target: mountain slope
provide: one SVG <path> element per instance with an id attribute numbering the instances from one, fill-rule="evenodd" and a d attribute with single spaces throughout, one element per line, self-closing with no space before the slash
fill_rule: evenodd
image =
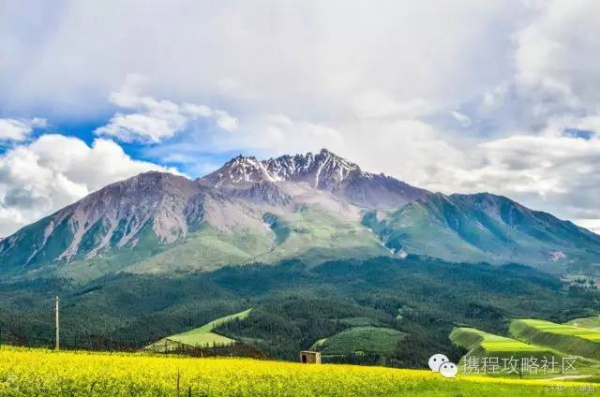
<path id="1" fill-rule="evenodd" d="M 58 212 L 22 229 L 0 242 L 0 258 L 5 269 L 18 267 L 33 268 L 56 261 L 70 262 L 79 259 L 88 259 L 110 249 L 125 249 L 141 245 L 141 240 L 150 240 L 152 245 L 168 244 L 174 242 L 201 223 L 204 215 L 201 199 L 205 193 L 198 185 L 194 184 L 186 178 L 169 174 L 150 172 L 106 187 L 63 209 Z"/>
<path id="2" fill-rule="evenodd" d="M 245 264 L 259 261 L 271 263 L 288 258 L 302 258 L 316 264 L 328 259 L 385 255 L 389 253 L 369 230 L 360 224 L 360 209 L 328 191 L 293 181 L 269 181 L 256 178 L 227 184 L 215 183 L 213 187 L 205 180 L 195 180 L 164 173 L 150 172 L 110 185 L 67 207 L 21 230 L 0 242 L 0 258 L 3 275 L 17 275 L 26 272 L 47 275 L 45 268 L 50 265 L 54 274 L 84 280 L 123 270 L 139 273 L 160 273 L 178 271 L 208 271 L 230 264 Z M 242 175 L 251 159 L 234 159 L 223 167 L 221 174 Z"/>
<path id="3" fill-rule="evenodd" d="M 452 261 L 478 261 L 494 263 L 525 263 L 556 272 L 585 268 L 590 269 L 600 259 L 600 237 L 567 221 L 562 221 L 549 214 L 531 210 L 505 197 L 482 193 L 471 195 L 449 195 L 435 194 L 408 204 L 387 214 L 383 218 L 374 212 L 367 213 L 362 222 L 372 228 L 391 250 L 428 255 Z"/>
<path id="4" fill-rule="evenodd" d="M 215 172 L 196 180 L 165 173 L 150 172 L 110 185 L 0 241 L 0 274 L 4 276 L 44 276 L 55 275 L 87 281 L 113 272 L 160 273 L 211 271 L 227 265 L 243 265 L 258 262 L 273 263 L 293 257 L 313 266 L 334 259 L 419 254 L 456 262 L 523 263 L 554 272 L 600 272 L 600 236 L 544 213 L 532 211 L 509 199 L 489 194 L 453 195 L 434 194 L 387 176 L 365 172 L 357 165 L 326 150 L 316 154 L 288 155 L 261 161 L 251 157 L 236 157 Z"/>

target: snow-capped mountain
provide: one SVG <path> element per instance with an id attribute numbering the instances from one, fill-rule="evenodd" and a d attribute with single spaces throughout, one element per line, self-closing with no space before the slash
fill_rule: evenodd
<path id="1" fill-rule="evenodd" d="M 380 174 L 374 174 L 364 171 L 357 165 L 323 148 L 318 154 L 311 153 L 294 155 L 288 155 L 261 161 L 253 157 L 246 157 L 238 156 L 227 163 L 220 169 L 201 179 L 201 183 L 219 188 L 234 188 L 259 182 L 288 182 L 301 183 L 314 189 L 327 191 L 355 205 L 367 207 L 394 207 L 426 196 L 430 192 L 412 186 L 396 179 Z"/>
<path id="2" fill-rule="evenodd" d="M 306 182 L 315 189 L 325 189 L 333 184 L 343 182 L 351 173 L 357 173 L 366 178 L 371 178 L 371 174 L 363 172 L 359 166 L 326 150 L 322 149 L 318 154 L 309 153 L 305 154 L 287 155 L 266 160 L 258 160 L 254 157 L 248 157 L 238 156 L 227 163 L 220 169 L 201 179 L 216 187 L 227 186 L 237 186 L 241 183 L 272 182 L 290 181 L 297 182 Z"/>
<path id="3" fill-rule="evenodd" d="M 0 241 L 0 275 L 7 276 L 56 273 L 64 277 L 95 277 L 115 271 L 166 273 L 177 271 L 207 271 L 226 265 L 260 262 L 273 263 L 288 258 L 301 259 L 313 264 L 333 259 L 415 254 L 432 256 L 452 261 L 501 263 L 518 262 L 558 272 L 594 272 L 595 264 L 600 262 L 600 236 L 544 213 L 531 210 L 507 198 L 490 194 L 452 195 L 434 194 L 388 176 L 366 172 L 357 165 L 326 150 L 315 154 L 287 155 L 267 160 L 238 156 L 206 177 L 195 180 L 166 173 L 150 172 L 110 185 Z"/>

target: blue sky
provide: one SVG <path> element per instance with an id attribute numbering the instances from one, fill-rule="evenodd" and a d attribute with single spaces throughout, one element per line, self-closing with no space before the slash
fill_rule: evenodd
<path id="1" fill-rule="evenodd" d="M 130 0 L 82 1 L 0 0 L 0 235 L 5 235 L 110 183 L 151 169 L 178 172 L 193 178 L 205 174 L 239 153 L 261 157 L 318 150 L 325 147 L 373 172 L 384 172 L 418 186 L 445 193 L 486 191 L 509 196 L 532 208 L 546 211 L 600 231 L 600 81 L 599 2 L 592 0 L 402 0 L 348 1 L 187 1 Z"/>

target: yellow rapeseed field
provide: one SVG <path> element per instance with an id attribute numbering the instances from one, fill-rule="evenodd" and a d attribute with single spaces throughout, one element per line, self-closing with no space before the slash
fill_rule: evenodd
<path id="1" fill-rule="evenodd" d="M 0 350 L 0 396 L 129 396 L 351 396 L 355 397 L 400 396 L 534 396 L 551 395 L 559 391 L 561 396 L 576 396 L 599 392 L 589 385 L 564 382 L 544 383 L 534 380 L 525 381 L 476 377 L 446 379 L 427 371 L 406 370 L 340 365 L 312 365 L 233 358 L 205 359 L 171 356 L 154 356 L 143 354 L 121 354 L 78 352 L 56 352 L 39 349 L 20 349 L 3 346 Z"/>

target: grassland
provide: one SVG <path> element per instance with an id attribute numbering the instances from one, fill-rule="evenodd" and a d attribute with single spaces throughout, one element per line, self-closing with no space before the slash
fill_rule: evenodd
<path id="1" fill-rule="evenodd" d="M 394 329 L 368 326 L 361 326 L 348 329 L 332 336 L 328 338 L 322 339 L 313 345 L 312 349 L 322 352 L 323 355 L 328 356 L 344 355 L 366 353 L 376 353 L 384 356 L 393 354 L 397 348 L 400 341 L 405 337 L 404 333 Z"/>
<path id="2" fill-rule="evenodd" d="M 587 328 L 591 329 L 600 330 L 600 316 L 591 316 L 593 317 L 578 318 L 570 321 L 566 324 L 576 327 L 583 328 Z"/>
<path id="3" fill-rule="evenodd" d="M 519 340 L 491 334 L 472 328 L 455 328 L 450 335 L 451 342 L 467 349 L 468 353 L 461 360 L 461 369 L 469 368 L 463 365 L 469 357 L 474 357 L 474 362 L 483 358 L 498 357 L 501 361 L 510 357 L 518 360 L 528 360 L 535 359 L 538 365 L 544 364 L 543 370 L 526 371 L 518 371 L 510 374 L 515 375 L 536 378 L 550 378 L 558 376 L 577 376 L 592 379 L 600 374 L 600 362 L 594 358 L 595 350 L 588 347 L 588 343 L 597 343 L 574 335 L 595 339 L 588 330 L 566 325 L 557 324 L 539 320 L 514 320 L 509 331 Z M 565 359 L 574 360 L 574 365 L 569 373 L 563 373 L 562 364 Z M 508 376 L 501 371 L 495 375 Z"/>
<path id="4" fill-rule="evenodd" d="M 271 229 L 241 228 L 232 232 L 223 233 L 207 226 L 190 236 L 182 243 L 127 270 L 137 272 L 158 272 L 165 268 L 187 271 L 192 270 L 212 271 L 226 264 L 274 263 L 289 258 L 303 259 L 308 263 L 317 264 L 331 259 L 373 257 L 390 254 L 381 245 L 377 238 L 365 228 L 353 221 L 341 219 L 316 206 L 306 205 L 293 212 L 279 215 L 269 214 Z"/>
<path id="5" fill-rule="evenodd" d="M 209 226 L 204 226 L 200 231 L 191 234 L 182 242 L 171 247 L 163 252 L 130 267 L 128 271 L 139 273 L 161 273 L 166 268 L 178 271 L 211 271 L 219 268 L 226 264 L 241 264 L 254 262 L 254 258 L 270 250 L 273 245 L 273 239 L 268 230 L 261 233 L 249 228 L 240 228 L 229 233 L 221 232 Z"/>
<path id="6" fill-rule="evenodd" d="M 201 327 L 182 333 L 166 337 L 148 346 L 146 350 L 161 352 L 175 350 L 181 345 L 193 347 L 202 347 L 227 346 L 236 343 L 236 340 L 212 332 L 216 327 L 222 324 L 236 319 L 241 320 L 245 319 L 250 313 L 252 308 L 242 312 L 217 319 Z"/>
<path id="7" fill-rule="evenodd" d="M 347 220 L 331 215 L 328 211 L 313 205 L 304 205 L 295 212 L 282 215 L 272 227 L 274 233 L 277 237 L 278 244 L 274 250 L 260 257 L 260 261 L 271 263 L 287 258 L 301 258 L 308 263 L 317 264 L 335 258 L 363 258 L 390 255 L 389 251 L 383 247 L 378 239 L 367 229 L 358 223 L 351 220 Z"/>
<path id="8" fill-rule="evenodd" d="M 79 260 L 68 267 L 56 269 L 58 275 L 83 282 L 99 277 L 104 273 L 123 271 L 144 274 L 163 274 L 167 268 L 172 272 L 213 271 L 226 265 L 244 265 L 258 262 L 270 264 L 289 258 L 298 258 L 312 264 L 318 264 L 328 260 L 346 258 L 363 258 L 389 255 L 389 251 L 383 247 L 377 238 L 364 227 L 355 221 L 341 219 L 316 206 L 306 205 L 293 212 L 278 216 L 271 214 L 272 222 L 271 228 L 241 227 L 231 231 L 221 231 L 205 223 L 198 231 L 191 233 L 183 240 L 171 246 L 167 246 L 157 243 L 155 237 L 150 234 L 146 235 L 135 248 L 120 249 L 111 254 L 89 260 Z"/>
<path id="9" fill-rule="evenodd" d="M 579 396 L 583 393 L 596 393 L 595 385 L 570 382 L 549 382 L 479 377 L 462 377 L 447 379 L 427 371 L 408 370 L 340 365 L 312 365 L 243 359 L 197 359 L 172 356 L 154 356 L 142 354 L 117 354 L 16 349 L 3 346 L 0 350 L 0 395 L 10 397 L 38 395 L 47 397 L 72 396 L 120 397 L 125 396 L 200 396 L 207 397 L 244 396 L 303 397 L 316 396 L 329 397 L 418 396 L 422 397 L 457 396 L 467 397 L 494 396 L 530 397 L 550 395 L 559 391 L 561 396 Z"/>
<path id="10" fill-rule="evenodd" d="M 550 346 L 557 350 L 566 354 L 575 355 L 596 360 L 600 360 L 600 331 L 587 328 L 577 327 L 566 324 L 558 324 L 547 321 L 531 319 L 521 319 L 519 320 L 513 320 L 510 327 L 510 331 L 513 336 L 528 343 Z"/>
<path id="11" fill-rule="evenodd" d="M 532 344 L 527 344 L 517 340 L 489 333 L 473 328 L 455 328 L 450 335 L 451 341 L 455 344 L 463 347 L 469 350 L 468 355 L 494 355 L 498 356 L 513 355 L 520 355 L 537 356 L 549 355 L 556 354 L 546 347 Z"/>

